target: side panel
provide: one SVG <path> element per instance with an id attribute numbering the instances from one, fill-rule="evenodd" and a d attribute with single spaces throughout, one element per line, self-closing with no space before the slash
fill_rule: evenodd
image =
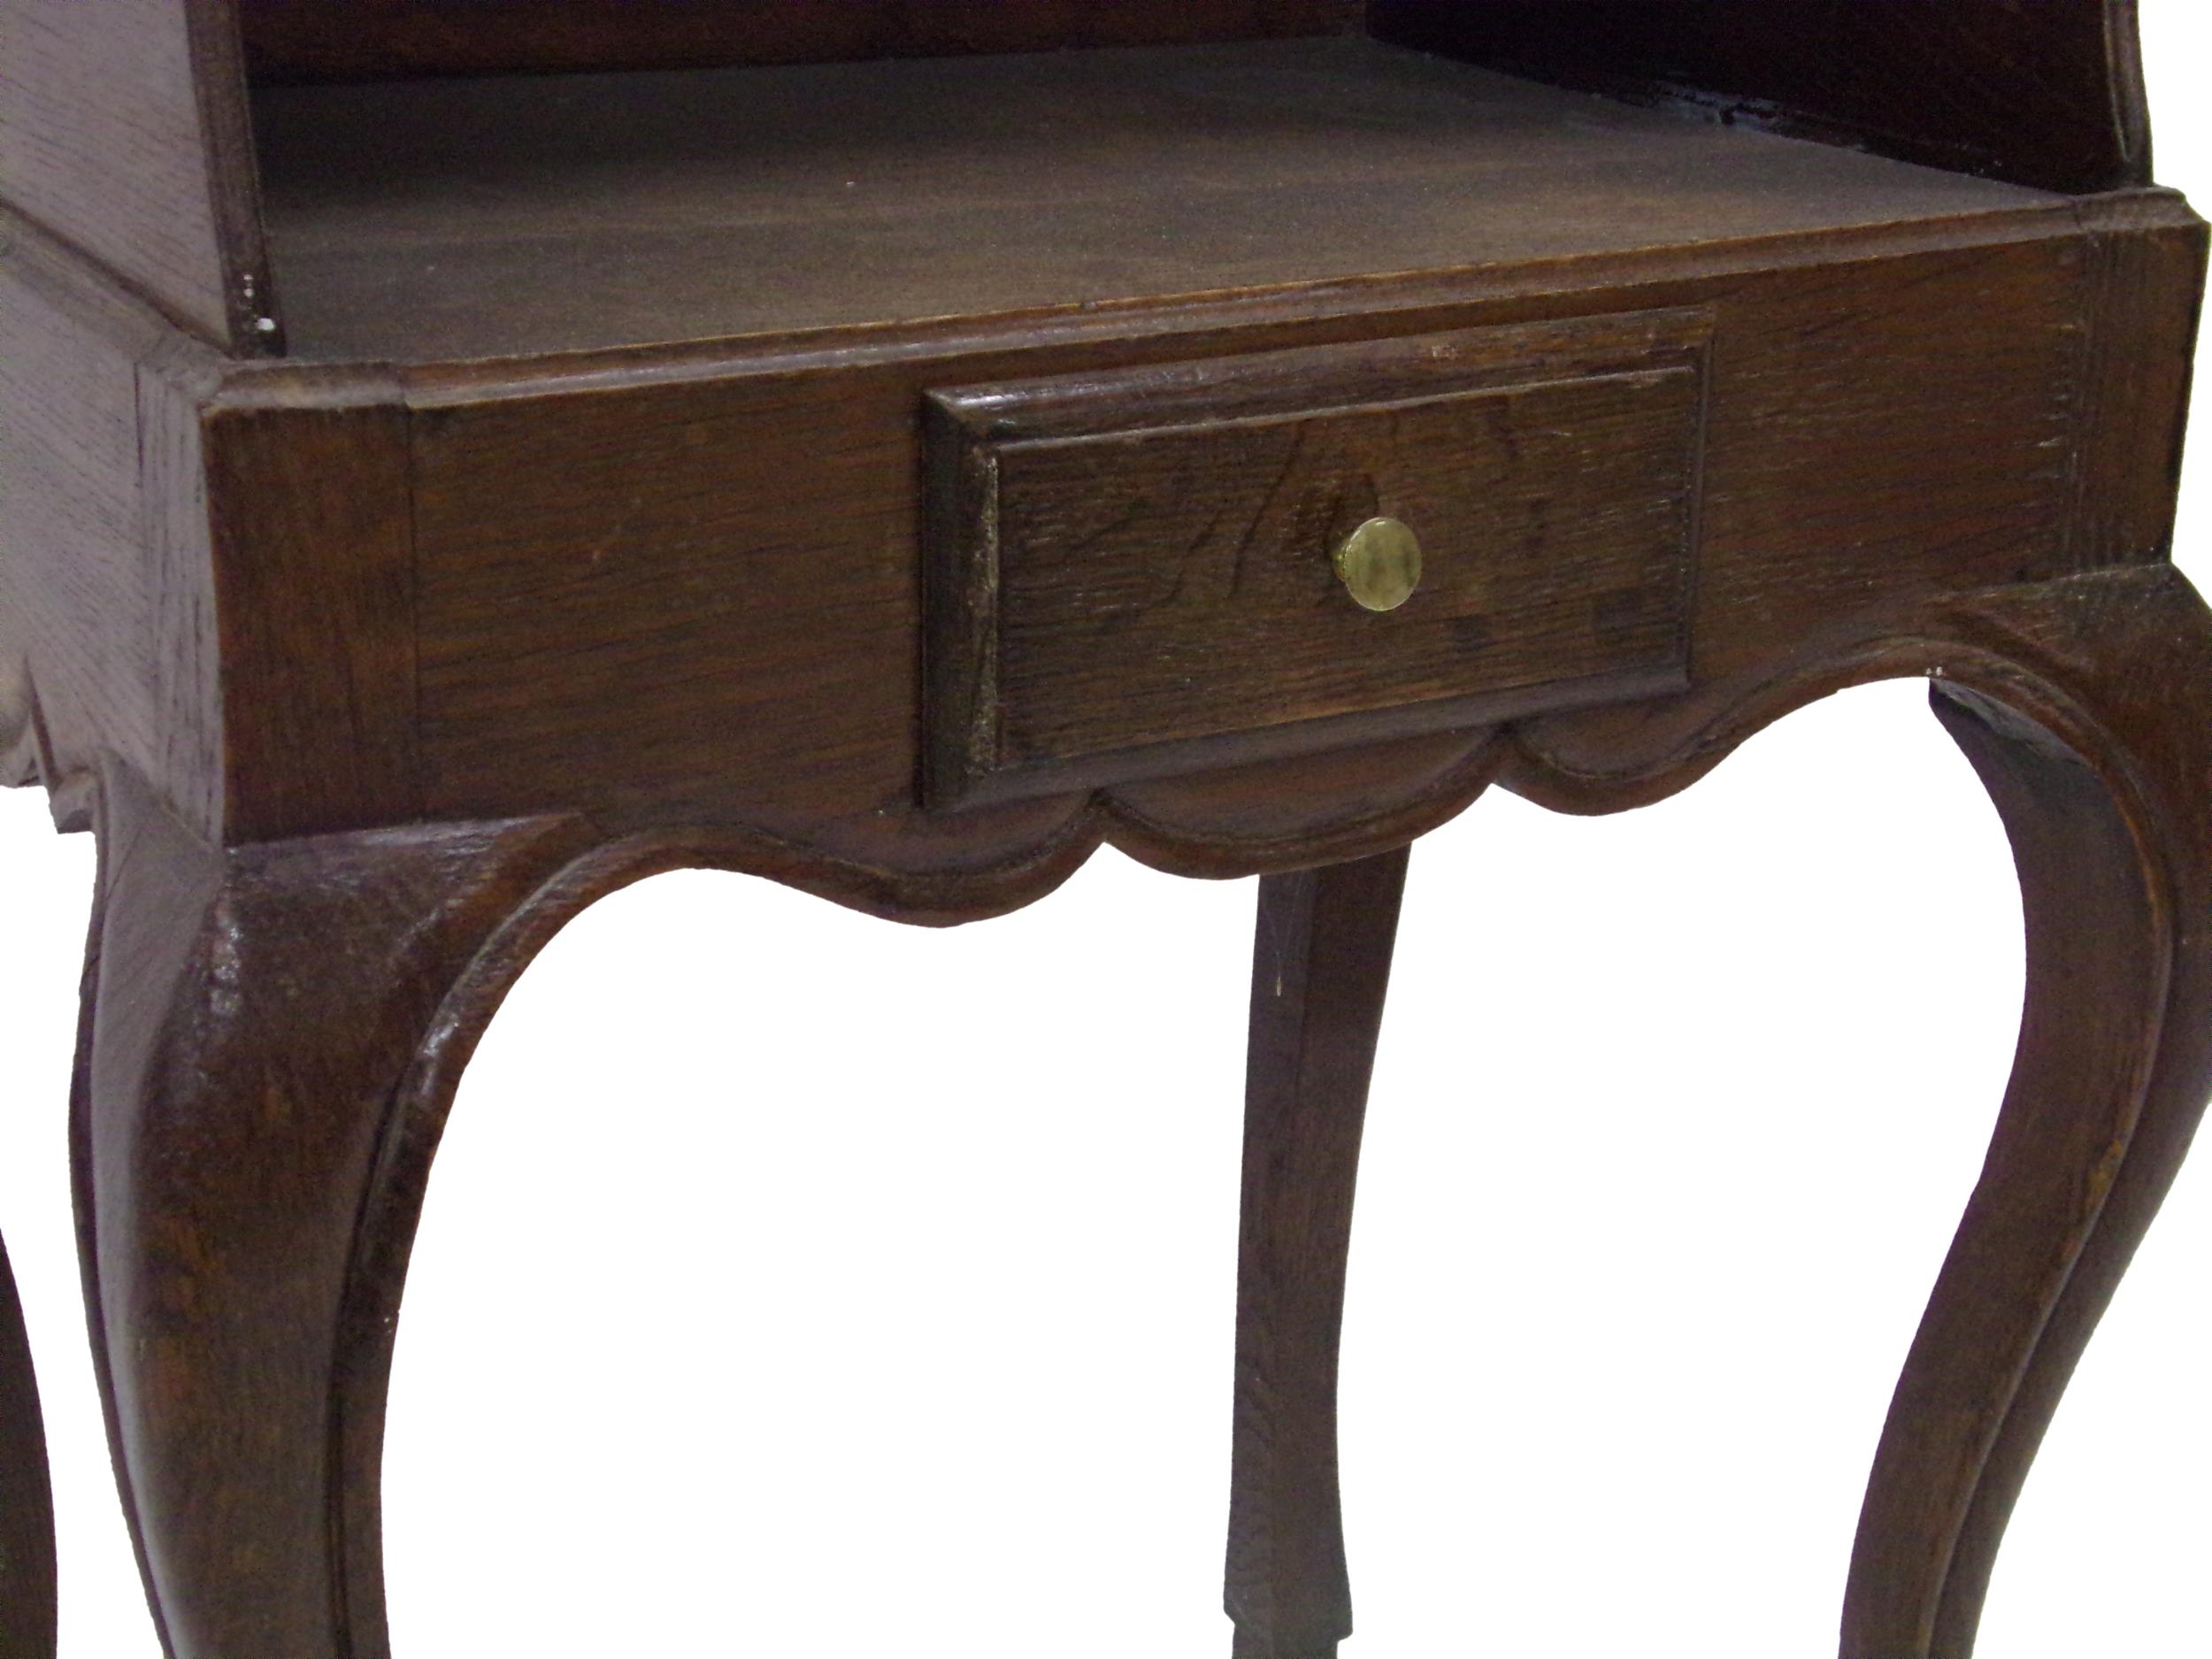
<path id="1" fill-rule="evenodd" d="M 228 349 L 254 353 L 275 349 L 278 332 L 262 240 L 242 58 L 231 0 L 0 0 L 0 196 L 54 234 L 93 257 L 175 322 Z"/>
<path id="2" fill-rule="evenodd" d="M 195 403 L 212 381 L 215 361 L 142 309 L 99 291 L 32 233 L 0 219 L 8 256 L 0 274 L 0 782 L 45 782 L 64 824 L 80 825 L 90 778 L 103 753 L 116 754 L 159 787 L 180 815 L 204 831 L 220 821 L 219 733 L 207 526 Z"/>

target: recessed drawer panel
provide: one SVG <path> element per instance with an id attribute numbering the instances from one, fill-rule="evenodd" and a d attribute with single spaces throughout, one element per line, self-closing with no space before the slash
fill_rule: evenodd
<path id="1" fill-rule="evenodd" d="M 1685 684 L 1707 325 L 1701 312 L 1661 312 L 1468 331 L 942 391 L 931 396 L 927 793 L 937 804 L 1068 789 L 1678 688 Z M 1417 546 L 1418 580 L 1395 607 L 1402 588 L 1409 542 Z"/>

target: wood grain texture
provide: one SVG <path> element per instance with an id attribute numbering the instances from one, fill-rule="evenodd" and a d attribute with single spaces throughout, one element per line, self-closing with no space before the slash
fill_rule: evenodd
<path id="1" fill-rule="evenodd" d="M 616 6 L 601 0 L 515 0 L 490 8 L 475 0 L 240 0 L 250 73 L 261 82 L 505 73 L 548 73 L 1182 43 L 1346 32 L 1360 25 L 1361 0 L 1118 0 L 1108 6 L 1071 0 L 930 0 L 919 5 L 902 0 L 639 0 Z"/>
<path id="2" fill-rule="evenodd" d="M 2188 1147 L 2212 1084 L 2211 834 L 2206 785 L 2212 764 L 2212 618 L 2170 566 L 2154 565 L 1872 611 L 1773 647 L 1762 671 L 1638 716 L 1602 710 L 1536 722 L 1517 735 L 1504 780 L 1543 803 L 1572 810 L 1609 811 L 1662 798 L 1701 777 L 1751 731 L 1840 686 L 1915 672 L 1936 681 L 1939 712 L 1988 785 L 2013 840 L 2028 931 L 2029 991 L 2019 1048 L 1991 1152 L 1907 1362 L 1870 1477 L 1845 1604 L 1843 1659 L 1952 1659 L 1968 1655 L 2003 1526 L 2067 1379 Z"/>
<path id="3" fill-rule="evenodd" d="M 611 836 L 580 818 L 438 826 L 218 849 L 192 835 L 138 780 L 119 767 L 103 778 L 101 917 L 92 947 L 73 1141 L 94 1327 L 120 1482 L 168 1650 L 324 1659 L 384 1659 L 380 1476 L 384 1400 L 406 1265 L 434 1153 L 467 1056 L 510 986 L 557 927 L 597 897 L 660 870 L 703 864 L 748 870 L 901 919 L 948 922 L 1004 911 L 1064 880 L 1096 840 L 983 871 L 902 879 L 734 832 Z"/>
<path id="4" fill-rule="evenodd" d="M 1338 1354 L 1360 1139 L 1409 858 L 1404 849 L 1350 863 L 1262 880 L 1258 898 L 1250 1008 L 1239 1267 L 1234 1436 L 1225 1601 L 1240 1659 L 1331 1659 L 1353 1625 L 1338 1492 L 1336 1397 Z"/>
<path id="5" fill-rule="evenodd" d="M 2017 1056 L 1986 1163 L 1916 1335 L 1886 1425 L 1861 1519 L 1844 1615 L 1845 1659 L 1969 1655 L 2004 1526 L 2068 1379 L 2182 1160 L 2212 1088 L 2212 614 L 2177 578 L 2163 573 L 2068 596 L 2035 632 L 2075 706 L 2037 726 L 1985 693 L 1936 686 L 1935 710 L 1983 779 L 2004 820 L 2021 879 L 2027 937 L 2027 995 Z"/>
<path id="6" fill-rule="evenodd" d="M 1641 111 L 1353 39 L 796 68 L 273 89 L 256 98 L 272 245 L 294 352 L 319 360 L 464 359 L 1084 305 L 1661 250 L 2054 204 L 2039 193 Z"/>
<path id="7" fill-rule="evenodd" d="M 1066 832 L 1087 809 L 1079 792 L 969 822 L 954 836 L 915 810 L 923 498 L 918 413 L 932 388 L 1075 374 L 1658 307 L 1704 307 L 1716 317 L 1692 672 L 1718 682 L 1757 662 L 1774 634 L 1817 628 L 1888 592 L 2036 578 L 2162 553 L 2173 479 L 2112 442 L 2115 426 L 2170 454 L 2184 390 L 2170 354 L 2193 326 L 2202 227 L 2174 197 L 2155 193 L 1891 227 L 1110 309 L 480 366 L 409 369 L 390 379 L 266 364 L 212 373 L 148 313 L 14 263 L 6 290 L 22 340 L 3 419 L 30 437 L 0 456 L 24 480 L 0 501 L 10 526 L 0 587 L 0 715 L 12 720 L 11 772 L 67 782 L 104 749 L 131 761 L 194 826 L 231 840 L 432 818 L 588 810 L 618 823 L 731 823 L 890 871 L 991 863 Z M 256 562 L 308 555 L 236 541 L 230 624 L 217 611 L 200 410 L 282 426 L 295 407 L 306 455 L 343 401 L 404 403 L 414 626 L 412 687 L 396 611 L 398 491 L 339 503 L 380 534 L 325 539 L 301 619 L 364 647 L 348 664 L 379 679 L 343 688 L 281 649 L 259 657 L 274 687 L 250 718 L 218 703 L 220 629 L 277 625 L 251 614 Z M 1256 844 L 1322 834 L 1307 784 L 1267 794 L 1213 772 L 1177 790 L 1112 785 L 1133 811 L 1175 827 L 1160 841 Z M 1436 748 L 1396 739 L 1405 814 L 1425 812 Z M 272 525 L 334 523 L 306 498 L 256 510 Z M 270 472 L 311 492 L 322 468 L 304 461 Z M 403 785 L 411 703 L 419 795 Z M 2096 326 L 2119 294 L 2137 326 Z M 1356 811 L 1386 810 L 1363 772 Z M 271 758 L 227 770 L 226 746 Z"/>
<path id="8" fill-rule="evenodd" d="M 1546 80 L 1704 113 L 1710 119 L 1869 149 L 1883 154 L 2052 189 L 2086 193 L 2147 183 L 2152 173 L 2134 0 L 1947 0 L 1939 4 L 1835 0 L 1371 0 L 1369 24 L 1380 37 Z"/>
<path id="9" fill-rule="evenodd" d="M 222 854 L 196 840 L 127 773 L 110 773 L 104 798 L 103 915 L 78 1148 L 101 1351 L 118 1440 L 114 1448 L 167 1652 L 199 1655 L 358 1655 L 381 1651 L 381 1601 L 354 1596 L 342 1582 L 343 1506 L 333 1462 L 335 1402 L 343 1383 L 334 1348 L 362 1210 L 387 1113 L 455 978 L 540 882 L 560 831 L 521 825 Z M 357 1621 L 365 1640 L 345 1647 L 340 1621 Z"/>
<path id="10" fill-rule="evenodd" d="M 296 834 L 370 822 L 408 822 L 422 816 L 417 749 L 415 573 L 407 417 L 387 377 L 334 377 L 325 399 L 308 408 L 217 404 L 205 416 L 204 433 L 227 740 L 223 757 L 230 833 L 244 840 L 278 832 Z M 342 733 L 344 764 L 301 768 L 293 757 Z"/>
<path id="11" fill-rule="evenodd" d="M 2108 200 L 2085 217 L 2090 233 L 2080 377 L 2081 437 L 2076 449 L 2068 531 L 2073 566 L 2085 570 L 2137 561 L 2147 552 L 2170 547 L 2206 266 L 2205 238 L 2198 227 L 2140 223 L 2141 202 L 2124 196 Z"/>
<path id="12" fill-rule="evenodd" d="M 565 918 L 626 880 L 683 864 L 747 869 L 880 913 L 936 922 L 997 912 L 1048 892 L 1102 838 L 1145 848 L 1145 826 L 1107 819 L 995 865 L 904 877 L 738 831 L 618 832 L 574 818 L 327 836 L 219 852 L 196 841 L 128 777 L 111 777 L 103 831 L 109 856 L 81 1147 L 121 1463 L 171 1640 L 183 1651 L 383 1655 L 375 1479 L 385 1385 L 409 1242 L 460 1066 L 515 975 Z M 1998 1142 L 1900 1392 L 1870 1491 L 1847 1619 L 1846 1659 L 1946 1659 L 1963 1645 L 2010 1498 L 2076 1355 L 2177 1164 L 2212 1080 L 2212 937 L 2197 923 L 2212 895 L 2212 842 L 2202 792 L 2212 722 L 2212 619 L 2171 567 L 2154 565 L 1958 594 L 1896 598 L 1817 638 L 1776 639 L 1764 673 L 1683 741 L 1649 729 L 1601 772 L 1546 755 L 1540 739 L 1617 726 L 1617 712 L 1557 716 L 1450 773 L 1456 808 L 1503 764 L 1518 787 L 1581 810 L 1632 804 L 1687 784 L 1749 732 L 1840 684 L 1932 672 L 1970 709 L 1961 729 L 2020 838 L 2039 985 L 2068 984 L 2064 999 L 2036 993 Z M 1346 995 L 1334 1017 L 1309 1003 L 1297 1075 L 1309 1115 L 1273 1127 L 1288 1183 L 1261 1184 L 1271 1215 L 1302 1194 L 1321 1205 L 1309 1243 L 1333 1239 L 1347 1175 L 1348 1082 L 1368 1000 L 1379 999 L 1376 904 L 1316 933 L 1308 972 Z M 1332 1258 L 1324 1248 L 1281 1294 L 1268 1363 L 1274 1402 L 1297 1402 L 1263 1442 L 1277 1545 L 1306 1552 L 1328 1539 L 1318 1413 Z M 1373 819 L 1343 853 L 1364 859 L 1403 845 L 1404 827 Z M 2119 858 L 2043 863 L 2085 835 Z M 1215 854 L 1210 874 L 1270 867 L 1248 850 Z M 1358 937 L 1363 973 L 1330 953 Z"/>
<path id="13" fill-rule="evenodd" d="M 1045 793 L 1205 767 L 1220 751 L 1204 739 L 1235 735 L 1243 756 L 1341 745 L 1353 738 L 1474 725 L 1539 708 L 1677 689 L 1686 680 L 1686 616 L 1709 318 L 1694 313 L 1473 331 L 950 390 L 932 395 L 928 658 L 932 803 Z M 1363 612 L 1340 588 L 1330 552 L 1357 524 L 1386 513 L 1415 527 L 1427 557 L 1421 587 L 1387 617 Z"/>
<path id="14" fill-rule="evenodd" d="M 1738 8 L 1720 35 L 1714 0 L 1380 7 L 1487 61 L 1539 42 L 1542 72 L 1747 117 L 1729 129 L 1350 42 L 267 92 L 258 119 L 303 361 L 234 362 L 208 317 L 179 308 L 206 246 L 228 282 L 250 241 L 235 58 L 226 5 L 0 4 L 54 74 L 0 93 L 0 191 L 52 192 L 0 218 L 0 777 L 46 781 L 65 823 L 98 822 L 103 864 L 71 1128 L 88 1305 L 120 1485 L 169 1651 L 207 1658 L 385 1659 L 377 1471 L 394 1331 L 426 1179 L 467 1052 L 529 956 L 577 910 L 630 879 L 682 864 L 737 869 L 910 922 L 971 920 L 1041 898 L 1104 842 L 1185 874 L 1269 876 L 1256 971 L 1229 1600 L 1249 1659 L 1316 1659 L 1348 1629 L 1330 1409 L 1355 1155 L 1406 844 L 1499 780 L 1558 806 L 1616 810 L 1678 789 L 1801 702 L 1880 675 L 1927 674 L 2013 833 L 2030 928 L 2031 999 L 1998 1135 L 1902 1377 L 1870 1479 L 1844 1609 L 1844 1659 L 1955 1659 L 1969 1649 L 1990 1562 L 2041 1431 L 2212 1090 L 2212 618 L 2165 560 L 2206 229 L 2174 196 L 2140 189 L 2078 200 L 1745 130 L 1780 125 L 2066 189 L 2139 176 L 2125 5 Z M 1402 500 L 1460 539 L 1502 512 L 1523 585 L 1565 580 L 1580 536 L 1655 513 L 1696 560 L 1663 694 L 1578 709 L 1457 705 L 1448 730 L 1417 730 L 1462 664 L 1409 651 L 1348 711 L 1315 688 L 1343 663 L 1269 628 L 1330 591 L 1258 585 L 1251 660 L 1132 630 L 1166 544 L 1211 550 L 1202 500 L 1246 548 Z M 1143 765 L 947 814 L 922 802 L 926 411 L 1000 448 L 1000 531 L 1062 560 L 1011 561 L 999 667 L 1043 715 L 1015 731 L 1017 761 L 1147 752 Z M 1601 586 L 1525 664 L 1538 686 L 1585 671 Z M 1143 8 L 994 10 L 997 26 L 1137 27 Z M 1651 434 L 1683 434 L 1704 395 L 1698 513 Z M 69 103 L 104 25 L 135 20 L 113 81 Z M 1653 359 L 1653 315 L 1696 318 L 1694 357 Z M 777 13 L 813 50 L 862 7 Z M 1279 753 L 1277 729 L 1374 716 L 1307 752 Z M 1134 484 L 1148 522 L 1096 511 L 1099 481 Z M 1497 378 L 1453 381 L 1473 340 L 1499 342 Z M 1172 27 L 1212 29 L 1236 8 L 1197 0 Z M 365 30 L 436 14 L 395 0 Z M 0 1390 L 23 1386 L 0 1317 Z M 1156 676 L 1209 680 L 1200 709 Z M 1623 361 L 1572 343 L 1642 339 Z M 1764 90 L 1732 84 L 1755 44 Z"/>
<path id="15" fill-rule="evenodd" d="M 619 818 L 688 813 L 802 839 L 828 833 L 846 854 L 892 864 L 938 856 L 939 833 L 914 814 L 923 489 L 916 414 L 931 388 L 1077 373 L 1111 374 L 1222 354 L 1440 333 L 1621 305 L 1620 273 L 1593 272 L 1589 291 L 1554 267 L 1529 273 L 1518 296 L 1486 282 L 1409 283 L 1403 290 L 1326 296 L 1284 311 L 1229 303 L 1059 339 L 1025 328 L 902 351 L 874 338 L 609 372 L 589 363 L 486 382 L 469 376 L 412 376 L 425 794 L 433 816 L 480 817 L 583 807 Z M 2091 296 L 2086 250 L 2070 214 L 1995 245 L 1893 251 L 1795 265 L 1766 248 L 1733 272 L 1655 260 L 1625 291 L 1640 301 L 1712 307 L 1716 326 L 1693 626 L 1694 672 L 1719 677 L 1759 658 L 1770 640 L 1863 608 L 1873 595 L 2059 575 L 2075 567 L 2068 523 L 2075 453 L 2087 439 L 2080 332 Z M 968 826 L 981 843 L 1019 823 L 1063 822 L 1080 806 L 1073 794 L 1044 819 L 1005 814 Z M 2146 479 L 2149 518 L 2171 488 Z"/>
<path id="16" fill-rule="evenodd" d="M 88 782 L 104 753 L 121 757 L 157 785 L 188 818 L 205 828 L 219 824 L 221 732 L 205 498 L 197 436 L 197 400 L 211 392 L 218 361 L 211 351 L 181 339 L 155 311 L 111 288 L 27 225 L 0 214 L 7 257 L 0 275 L 0 753 L 10 781 L 42 780 L 54 795 L 58 818 L 83 828 Z"/>
<path id="17" fill-rule="evenodd" d="M 229 0 L 4 0 L 0 20 L 7 62 L 0 79 L 0 197 L 101 263 L 180 326 L 233 350 L 262 352 L 281 344 L 261 232 L 242 60 Z"/>
<path id="18" fill-rule="evenodd" d="M 55 1659 L 57 1635 L 57 1571 L 53 1505 L 38 1386 L 17 1291 L 4 1245 L 0 1245 L 0 1659 Z"/>

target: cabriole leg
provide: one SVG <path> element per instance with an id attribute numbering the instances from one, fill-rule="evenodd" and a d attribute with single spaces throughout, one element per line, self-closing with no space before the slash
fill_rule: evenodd
<path id="1" fill-rule="evenodd" d="M 2212 618 L 2178 575 L 2158 570 L 2056 584 L 2036 600 L 1991 603 L 1992 641 L 2020 683 L 1985 672 L 1973 692 L 1938 684 L 1933 707 L 1988 787 L 2012 841 L 2024 899 L 2029 974 L 2016 1062 L 1990 1151 L 1899 1382 L 1864 1502 L 1847 1588 L 1841 1642 L 1843 1659 L 1968 1659 L 1999 1542 L 2028 1468 L 2077 1360 L 2178 1167 L 2212 1087 Z"/>
<path id="2" fill-rule="evenodd" d="M 1409 856 L 1403 850 L 1261 882 L 1251 1004 L 1240 1256 L 1233 1480 L 1225 1598 L 1239 1659 L 1327 1659 L 1352 1627 L 1339 1500 L 1335 1388 L 1346 1263 L 1362 1125 Z"/>
<path id="3" fill-rule="evenodd" d="M 199 842 L 125 772 L 105 780 L 101 806 L 102 886 L 75 1126 L 81 1239 L 116 1464 L 163 1640 L 177 1659 L 371 1659 L 385 1651 L 376 1489 L 386 1361 L 404 1248 L 365 1232 L 365 1218 L 390 1210 L 393 1106 L 415 1080 L 465 1048 L 488 1010 L 455 999 L 500 956 L 502 930 L 564 858 L 560 828 L 526 823 L 327 837 L 225 851 Z M 396 1200 L 411 1231 L 419 1183 Z"/>

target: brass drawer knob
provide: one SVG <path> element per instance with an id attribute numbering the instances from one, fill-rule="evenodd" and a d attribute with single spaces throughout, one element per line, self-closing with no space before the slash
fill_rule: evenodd
<path id="1" fill-rule="evenodd" d="M 1422 552 L 1417 538 L 1409 526 L 1394 518 L 1376 517 L 1359 525 L 1338 546 L 1333 557 L 1333 569 L 1353 599 L 1364 609 L 1378 612 L 1389 611 L 1403 604 L 1417 588 L 1422 575 Z"/>

